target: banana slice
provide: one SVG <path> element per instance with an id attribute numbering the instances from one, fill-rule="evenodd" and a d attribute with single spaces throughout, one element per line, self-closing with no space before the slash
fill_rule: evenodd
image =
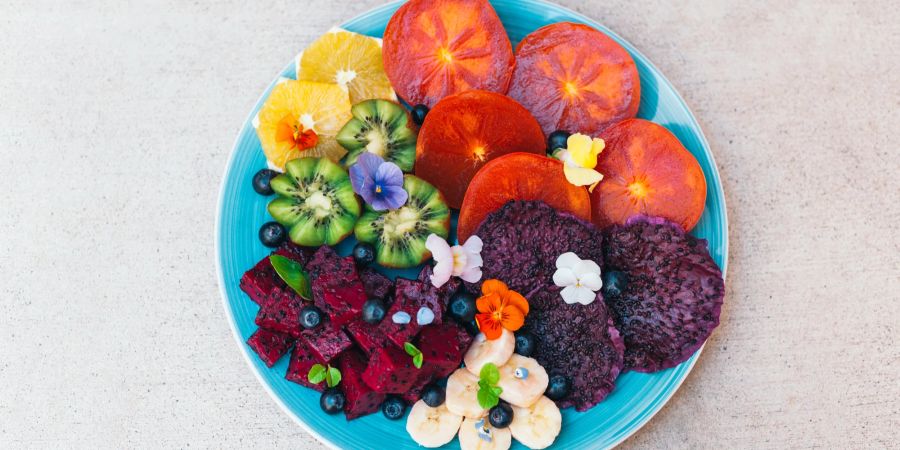
<path id="1" fill-rule="evenodd" d="M 452 413 L 469 418 L 478 419 L 486 416 L 487 410 L 480 406 L 477 399 L 478 385 L 479 378 L 473 375 L 464 369 L 458 369 L 448 378 L 445 392 L 446 398 L 445 403 L 447 407 Z"/>
<path id="2" fill-rule="evenodd" d="M 500 337 L 494 340 L 488 340 L 484 334 L 480 333 L 476 336 L 465 355 L 464 360 L 467 369 L 476 376 L 480 376 L 481 368 L 488 363 L 492 363 L 499 367 L 505 364 L 513 353 L 515 348 L 515 337 L 513 333 L 504 329 Z"/>
<path id="3" fill-rule="evenodd" d="M 529 407 L 542 397 L 548 386 L 549 376 L 543 367 L 533 358 L 513 354 L 504 366 L 500 367 L 500 379 L 498 384 L 503 390 L 499 397 L 514 406 L 523 407 Z"/>
<path id="4" fill-rule="evenodd" d="M 513 406 L 514 418 L 509 428 L 514 438 L 524 445 L 534 450 L 543 449 L 552 445 L 561 430 L 562 420 L 560 410 L 553 401 L 546 397 L 542 397 L 536 402 L 527 408 Z M 466 426 L 464 422 L 462 427 Z"/>
<path id="5" fill-rule="evenodd" d="M 503 429 L 492 427 L 486 418 L 476 419 L 465 418 L 460 427 L 459 432 L 460 448 L 463 450 L 505 450 L 510 448 L 512 436 L 510 431 L 507 427 Z"/>
<path id="6" fill-rule="evenodd" d="M 422 446 L 430 448 L 439 447 L 453 440 L 462 422 L 462 417 L 449 411 L 444 403 L 436 408 L 429 407 L 424 401 L 419 400 L 412 407 L 407 420 L 406 429 L 413 440 Z"/>

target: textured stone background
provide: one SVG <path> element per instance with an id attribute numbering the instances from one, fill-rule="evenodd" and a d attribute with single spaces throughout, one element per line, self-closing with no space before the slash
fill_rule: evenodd
<path id="1" fill-rule="evenodd" d="M 218 185 L 236 132 L 261 91 L 296 52 L 331 25 L 380 4 L 382 0 L 204 1 L 49 1 L 1 0 L 0 9 L 0 291 L 0 448 L 321 447 L 276 407 L 247 368 L 227 326 L 215 279 L 212 236 Z M 667 75 L 696 113 L 710 141 L 722 174 L 729 208 L 731 247 L 727 300 L 722 323 L 693 373 L 668 405 L 623 448 L 900 447 L 900 181 L 900 62 L 900 11 L 892 1 L 702 2 L 561 0 L 563 4 L 599 20 L 631 41 Z"/>

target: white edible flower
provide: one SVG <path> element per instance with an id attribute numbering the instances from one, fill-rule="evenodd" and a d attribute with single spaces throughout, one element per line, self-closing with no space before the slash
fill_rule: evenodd
<path id="1" fill-rule="evenodd" d="M 601 270 L 598 264 L 590 260 L 583 260 L 574 253 L 568 252 L 559 256 L 556 261 L 557 270 L 552 277 L 555 285 L 563 288 L 561 295 L 567 304 L 579 303 L 585 305 L 592 303 L 596 298 L 596 292 L 600 290 L 602 286 Z"/>
<path id="2" fill-rule="evenodd" d="M 432 254 L 435 264 L 431 278 L 432 284 L 439 288 L 449 281 L 452 276 L 456 276 L 467 282 L 473 283 L 479 281 L 482 276 L 482 268 L 483 261 L 480 254 L 483 246 L 482 240 L 477 236 L 472 236 L 462 245 L 450 246 L 446 240 L 435 234 L 430 234 L 426 240 L 425 246 Z"/>

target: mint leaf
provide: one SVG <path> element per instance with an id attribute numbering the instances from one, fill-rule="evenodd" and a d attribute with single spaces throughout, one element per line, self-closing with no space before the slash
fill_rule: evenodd
<path id="1" fill-rule="evenodd" d="M 491 387 L 490 389 L 493 395 L 499 398 L 500 395 L 502 394 L 503 390 L 502 388 L 498 386 L 493 386 L 495 387 Z"/>
<path id="2" fill-rule="evenodd" d="M 500 376 L 499 371 L 496 365 L 492 363 L 486 363 L 482 368 L 480 372 L 480 379 L 484 381 L 489 385 L 495 385 L 499 382 Z"/>
<path id="3" fill-rule="evenodd" d="M 421 351 L 410 342 L 406 342 L 403 347 L 405 352 L 413 358 L 413 364 L 417 369 L 421 368 L 424 360 L 424 356 Z"/>
<path id="4" fill-rule="evenodd" d="M 308 379 L 310 383 L 316 384 L 320 383 L 326 379 L 326 367 L 320 364 L 314 364 L 311 368 L 308 374 Z"/>
<path id="5" fill-rule="evenodd" d="M 337 386 L 340 382 L 342 378 L 341 372 L 336 368 L 329 366 L 326 373 L 326 382 L 329 387 L 333 387 Z"/>
<path id="6" fill-rule="evenodd" d="M 303 269 L 302 265 L 290 259 L 280 255 L 274 254 L 268 258 L 279 277 L 301 297 L 307 300 L 312 300 L 311 287 L 308 275 Z"/>
<path id="7" fill-rule="evenodd" d="M 489 409 L 495 407 L 499 402 L 499 396 L 494 394 L 490 389 L 479 389 L 477 393 L 477 399 L 480 406 L 485 409 Z"/>

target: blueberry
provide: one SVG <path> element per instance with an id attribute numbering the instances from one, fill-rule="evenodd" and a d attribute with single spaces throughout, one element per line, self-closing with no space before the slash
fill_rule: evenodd
<path id="1" fill-rule="evenodd" d="M 344 409 L 346 399 L 344 393 L 336 388 L 327 388 L 322 394 L 320 398 L 320 406 L 323 411 L 328 414 L 335 414 Z"/>
<path id="2" fill-rule="evenodd" d="M 536 345 L 536 339 L 534 335 L 528 332 L 518 332 L 515 337 L 515 353 L 526 357 L 530 356 L 534 353 Z"/>
<path id="3" fill-rule="evenodd" d="M 279 175 L 279 173 L 268 169 L 262 169 L 255 174 L 252 180 L 252 184 L 253 188 L 258 194 L 268 196 L 274 193 L 270 183 L 271 179 Z"/>
<path id="4" fill-rule="evenodd" d="M 478 335 L 480 332 L 477 322 L 474 319 L 468 322 L 465 322 L 462 324 L 464 329 L 471 335 L 474 336 Z"/>
<path id="5" fill-rule="evenodd" d="M 435 384 L 432 384 L 425 387 L 422 392 L 421 397 L 424 403 L 431 407 L 436 408 L 445 402 L 445 389 Z"/>
<path id="6" fill-rule="evenodd" d="M 406 404 L 400 397 L 390 396 L 382 404 L 382 412 L 387 419 L 394 420 L 399 420 L 405 415 L 406 409 Z"/>
<path id="7" fill-rule="evenodd" d="M 420 126 L 424 123 L 425 118 L 429 111 L 429 109 L 426 105 L 422 104 L 417 104 L 419 105 L 414 106 L 411 113 L 413 122 Z"/>
<path id="8" fill-rule="evenodd" d="M 375 259 L 375 249 L 370 243 L 359 242 L 354 247 L 352 253 L 353 257 L 358 265 L 361 267 L 367 266 L 373 263 Z"/>
<path id="9" fill-rule="evenodd" d="M 513 410 L 506 402 L 501 402 L 489 410 L 489 421 L 492 426 L 496 428 L 505 428 L 509 426 L 513 420 Z"/>
<path id="10" fill-rule="evenodd" d="M 315 306 L 307 305 L 300 310 L 300 324 L 306 329 L 313 329 L 317 327 L 321 324 L 323 318 L 323 314 L 321 310 Z"/>
<path id="11" fill-rule="evenodd" d="M 544 394 L 553 401 L 559 400 L 567 396 L 571 389 L 571 382 L 568 377 L 561 375 L 552 375 L 549 380 L 548 386 Z"/>
<path id="12" fill-rule="evenodd" d="M 556 149 L 563 148 L 567 148 L 567 140 L 570 135 L 572 135 L 568 132 L 563 130 L 558 130 L 551 133 L 548 137 L 548 148 L 547 150 L 548 154 L 552 154 Z"/>
<path id="13" fill-rule="evenodd" d="M 450 316 L 459 322 L 464 324 L 473 320 L 477 311 L 476 306 L 476 297 L 463 290 L 460 290 L 452 296 L 448 307 Z"/>
<path id="14" fill-rule="evenodd" d="M 617 271 L 607 271 L 602 274 L 602 292 L 605 298 L 607 299 L 620 296 L 624 291 L 628 282 L 628 278 L 625 273 Z"/>
<path id="15" fill-rule="evenodd" d="M 259 240 L 266 246 L 272 248 L 278 247 L 285 242 L 287 235 L 287 231 L 282 225 L 277 222 L 267 222 L 259 229 Z"/>
<path id="16" fill-rule="evenodd" d="M 367 323 L 372 324 L 376 324 L 384 319 L 386 312 L 386 307 L 383 301 L 376 298 L 366 300 L 362 307 L 362 319 Z"/>

